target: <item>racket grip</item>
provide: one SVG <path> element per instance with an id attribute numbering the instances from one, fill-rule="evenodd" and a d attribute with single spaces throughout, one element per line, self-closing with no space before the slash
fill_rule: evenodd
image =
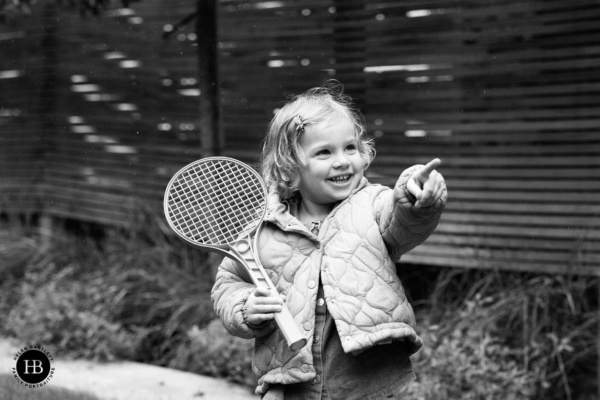
<path id="1" fill-rule="evenodd" d="M 281 311 L 274 314 L 276 322 L 286 341 L 291 350 L 296 351 L 300 349 L 306 345 L 307 339 L 303 336 L 298 327 L 296 322 L 286 305 L 284 304 Z"/>
<path id="2" fill-rule="evenodd" d="M 268 288 L 276 291 L 276 288 L 255 255 L 248 241 L 242 240 L 237 242 L 235 250 L 239 255 L 239 260 L 242 261 L 254 284 L 258 287 Z M 280 312 L 274 313 L 274 318 L 290 349 L 296 351 L 300 349 L 306 345 L 307 340 L 302 334 L 294 318 L 285 303 L 284 303 Z"/>

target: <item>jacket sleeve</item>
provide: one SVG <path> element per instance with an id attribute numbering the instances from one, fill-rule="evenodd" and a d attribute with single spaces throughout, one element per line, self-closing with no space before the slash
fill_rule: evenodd
<path id="1" fill-rule="evenodd" d="M 400 198 L 394 202 L 394 190 L 388 190 L 382 191 L 375 200 L 374 204 L 380 231 L 389 253 L 394 262 L 398 262 L 401 256 L 424 242 L 431 234 L 437 226 L 447 200 L 447 192 L 445 191 L 441 198 L 434 204 L 425 208 L 414 208 L 415 199 L 406 189 L 406 183 L 413 173 L 421 169 L 422 165 L 416 165 L 404 171 L 400 176 L 398 184 L 403 190 Z"/>
<path id="2" fill-rule="evenodd" d="M 248 339 L 263 336 L 272 332 L 276 326 L 274 320 L 260 325 L 251 324 L 246 321 L 245 302 L 256 287 L 242 278 L 240 272 L 244 268 L 237 262 L 229 258 L 224 258 L 219 267 L 215 283 L 212 289 L 211 296 L 214 310 L 222 322 L 226 330 L 232 335 Z"/>

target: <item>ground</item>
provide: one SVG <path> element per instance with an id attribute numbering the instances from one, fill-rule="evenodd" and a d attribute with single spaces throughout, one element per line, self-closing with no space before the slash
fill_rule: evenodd
<path id="1" fill-rule="evenodd" d="M 51 366 L 55 368 L 55 373 L 47 385 L 85 391 L 94 394 L 103 400 L 256 400 L 260 397 L 253 394 L 248 388 L 222 380 L 190 373 L 145 364 L 130 362 L 121 362 L 99 363 L 83 360 L 63 360 L 56 357 Z M 4 338 L 0 338 L 0 374 L 7 374 L 12 375 L 12 369 L 15 365 L 14 356 L 22 346 L 14 341 Z"/>

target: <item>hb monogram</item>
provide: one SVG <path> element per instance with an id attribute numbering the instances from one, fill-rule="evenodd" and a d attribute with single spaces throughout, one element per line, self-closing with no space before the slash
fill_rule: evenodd
<path id="1" fill-rule="evenodd" d="M 24 370 L 24 374 L 42 374 L 44 371 L 43 365 L 41 360 L 23 360 L 25 366 Z M 32 370 L 32 372 L 29 371 Z"/>
<path id="2" fill-rule="evenodd" d="M 27 384 L 31 387 L 35 387 L 44 386 L 53 373 L 54 368 L 52 368 L 50 360 L 49 353 L 42 348 L 37 347 L 31 348 L 16 356 L 17 362 L 13 374 L 17 380 L 20 380 L 22 384 Z"/>

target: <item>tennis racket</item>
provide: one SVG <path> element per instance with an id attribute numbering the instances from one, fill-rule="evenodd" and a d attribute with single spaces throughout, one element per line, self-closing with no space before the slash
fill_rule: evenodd
<path id="1" fill-rule="evenodd" d="M 217 252 L 231 258 L 244 266 L 250 279 L 256 286 L 277 290 L 261 264 L 256 251 L 259 234 L 266 211 L 266 186 L 258 173 L 247 165 L 235 159 L 223 157 L 209 157 L 194 162 L 184 167 L 173 176 L 166 189 L 164 200 L 164 210 L 167 221 L 176 234 L 186 241 L 196 246 Z M 275 320 L 289 347 L 295 351 L 303 347 L 307 341 L 300 331 L 285 303 L 280 312 L 275 313 Z"/>

